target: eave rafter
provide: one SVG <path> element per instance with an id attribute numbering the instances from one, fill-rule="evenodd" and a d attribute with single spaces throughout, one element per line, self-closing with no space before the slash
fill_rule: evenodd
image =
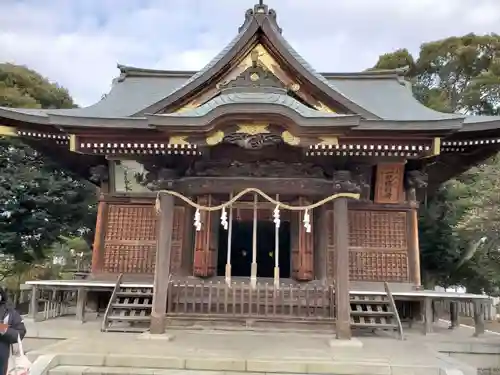
<path id="1" fill-rule="evenodd" d="M 442 152 L 465 152 L 476 147 L 480 147 L 496 145 L 500 146 L 500 137 L 496 137 L 486 138 L 481 137 L 474 139 L 464 139 L 450 140 L 446 140 L 442 142 Z"/>
<path id="2" fill-rule="evenodd" d="M 113 156 L 154 155 L 170 155 L 197 156 L 201 155 L 204 149 L 212 147 L 222 143 L 233 143 L 245 148 L 252 148 L 256 149 L 279 143 L 283 143 L 303 149 L 306 156 L 373 156 L 419 158 L 436 154 L 436 138 L 414 140 L 401 138 L 397 141 L 392 138 L 381 138 L 373 140 L 354 138 L 338 133 L 337 135 L 302 132 L 296 133 L 285 128 L 265 123 L 242 123 L 211 131 L 183 134 L 168 134 L 156 133 L 148 136 L 145 134 L 132 137 L 125 136 L 121 133 L 91 134 L 75 134 L 22 130 L 11 127 L 2 127 L 2 135 L 13 135 L 65 148 L 70 151 L 83 154 Z"/>

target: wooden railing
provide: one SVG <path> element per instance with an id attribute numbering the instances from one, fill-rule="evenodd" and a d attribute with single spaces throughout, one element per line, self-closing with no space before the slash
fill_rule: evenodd
<path id="1" fill-rule="evenodd" d="M 121 282 L 123 277 L 123 273 L 118 276 L 112 294 L 109 300 L 108 305 L 105 311 L 105 312 L 101 326 L 101 330 L 103 333 L 106 329 L 108 325 L 108 317 L 112 309 L 112 306 L 116 299 L 117 294 L 121 286 Z"/>
<path id="2" fill-rule="evenodd" d="M 272 283 L 257 283 L 255 290 L 246 282 L 234 282 L 229 286 L 223 282 L 204 282 L 194 283 L 170 281 L 169 288 L 167 314 L 173 316 L 195 317 L 200 316 L 219 316 L 223 317 L 277 319 L 283 318 L 301 320 L 334 320 L 333 292 L 333 286 L 282 284 L 277 290 Z"/>
<path id="3" fill-rule="evenodd" d="M 38 314 L 36 318 L 38 320 L 47 320 L 74 314 L 74 309 L 76 302 L 76 292 L 69 290 L 58 290 L 52 289 L 50 290 L 42 290 L 38 302 L 42 304 L 42 310 Z"/>
<path id="4" fill-rule="evenodd" d="M 404 340 L 404 335 L 401 320 L 392 294 L 388 283 L 384 281 L 384 287 L 389 303 L 390 308 L 394 315 L 394 319 L 397 326 L 397 330 L 399 335 L 400 340 Z"/>

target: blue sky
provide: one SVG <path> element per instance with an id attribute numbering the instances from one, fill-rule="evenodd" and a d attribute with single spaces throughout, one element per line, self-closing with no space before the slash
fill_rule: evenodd
<path id="1" fill-rule="evenodd" d="M 257 1 L 254 0 L 0 0 L 0 61 L 26 65 L 67 88 L 79 105 L 90 105 L 109 90 L 112 79 L 118 75 L 116 63 L 158 69 L 200 69 L 233 38 L 244 18 L 244 12 Z M 380 54 L 404 47 L 416 52 L 422 42 L 473 32 L 479 33 L 500 32 L 500 0 L 266 0 L 267 4 L 276 10 L 284 35 L 294 47 L 319 71 L 357 71 L 372 66 Z"/>

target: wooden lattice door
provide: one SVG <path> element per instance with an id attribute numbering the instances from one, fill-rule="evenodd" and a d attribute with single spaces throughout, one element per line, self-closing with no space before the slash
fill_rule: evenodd
<path id="1" fill-rule="evenodd" d="M 180 273 L 182 265 L 183 259 L 183 245 L 185 238 L 185 216 L 186 208 L 178 206 L 174 210 L 173 224 L 172 231 L 171 254 L 170 270 L 171 274 L 176 275 Z"/>
<path id="2" fill-rule="evenodd" d="M 193 272 L 194 276 L 203 277 L 210 277 L 215 275 L 216 270 L 217 258 L 218 226 L 218 216 L 216 212 L 210 212 L 203 210 L 200 212 L 201 230 L 195 232 L 195 242 Z M 199 205 L 209 206 L 213 205 L 212 198 L 209 194 L 208 196 L 199 196 L 197 200 Z"/>
<path id="3" fill-rule="evenodd" d="M 313 216 L 311 212 L 309 213 L 311 225 L 313 229 L 309 233 L 307 232 L 303 222 L 304 216 L 304 211 L 293 212 L 291 216 L 291 239 L 292 261 L 292 277 L 297 280 L 302 281 L 311 281 L 314 277 L 314 263 L 313 240 L 313 232 L 314 228 L 313 223 Z M 301 197 L 298 202 L 301 206 L 309 204 L 311 203 Z"/>

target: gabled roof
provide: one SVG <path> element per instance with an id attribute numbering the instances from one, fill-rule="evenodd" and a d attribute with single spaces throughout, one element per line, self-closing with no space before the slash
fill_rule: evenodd
<path id="1" fill-rule="evenodd" d="M 274 111 L 277 106 L 294 118 L 300 118 L 302 124 L 311 123 L 318 127 L 331 121 L 332 126 L 352 126 L 351 116 L 329 114 L 307 107 L 285 92 L 279 95 L 256 94 L 222 95 L 213 97 L 199 107 L 182 113 L 157 113 L 165 108 L 175 109 L 209 85 L 219 81 L 232 66 L 233 60 L 244 55 L 254 43 L 263 43 L 280 58 L 280 62 L 290 67 L 295 75 L 306 81 L 316 89 L 315 94 L 334 102 L 359 119 L 356 130 L 448 130 L 458 132 L 492 130 L 500 128 L 500 117 L 468 116 L 438 112 L 424 106 L 413 97 L 410 84 L 404 80 L 404 70 L 386 70 L 351 73 L 317 73 L 290 45 L 284 38 L 276 21 L 276 13 L 265 5 L 259 4 L 246 12 L 244 22 L 235 38 L 209 64 L 199 71 L 174 71 L 146 69 L 122 65 L 118 65 L 121 75 L 114 80 L 110 92 L 98 102 L 88 107 L 69 109 L 24 109 L 0 108 L 0 118 L 29 123 L 68 126 L 128 128 L 148 129 L 153 123 L 176 124 L 183 120 L 193 119 L 193 123 L 207 123 L 196 119 L 204 115 L 211 116 L 222 106 L 258 114 L 263 111 Z"/>
<path id="2" fill-rule="evenodd" d="M 186 101 L 187 97 L 204 88 L 207 84 L 223 74 L 233 60 L 247 51 L 251 44 L 257 40 L 264 41 L 268 44 L 303 78 L 316 87 L 323 96 L 352 112 L 368 118 L 378 118 L 374 114 L 349 99 L 329 84 L 328 80 L 314 70 L 289 44 L 281 34 L 281 30 L 277 24 L 275 11 L 262 4 L 257 4 L 246 12 L 244 24 L 240 27 L 238 35 L 211 61 L 201 70 L 190 78 L 181 86 L 167 97 L 140 111 L 135 115 L 142 115 L 146 113 L 154 113 L 171 106 L 179 105 Z"/>

